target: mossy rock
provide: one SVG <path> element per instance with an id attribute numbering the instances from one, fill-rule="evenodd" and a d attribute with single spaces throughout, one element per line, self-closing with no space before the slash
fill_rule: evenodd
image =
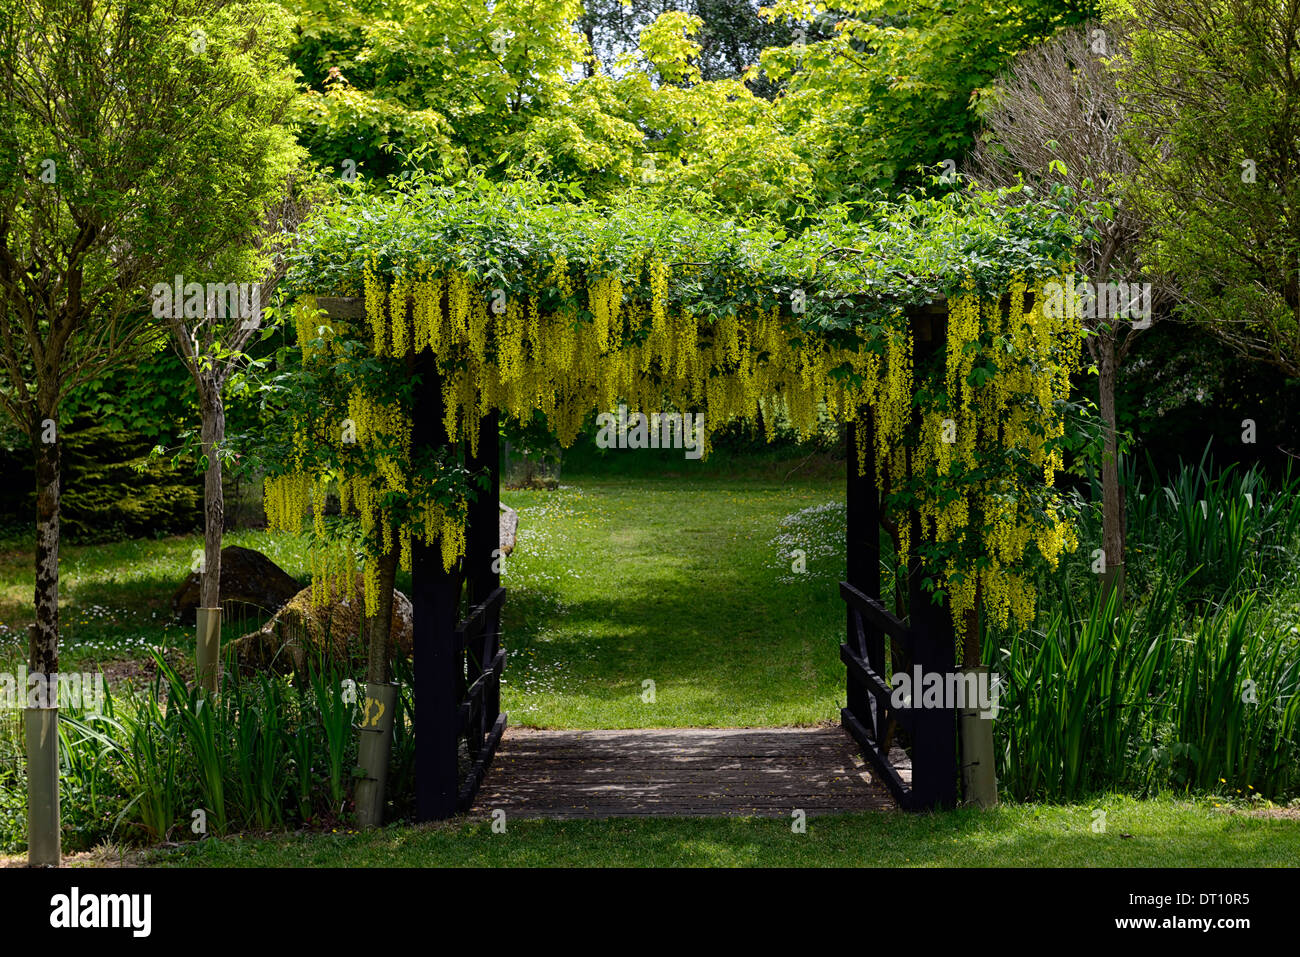
<path id="1" fill-rule="evenodd" d="M 323 603 L 313 601 L 311 588 L 301 590 L 259 629 L 232 642 L 227 651 L 243 674 L 266 669 L 279 673 L 301 672 L 312 666 L 354 671 L 364 666 L 368 657 L 368 643 L 363 633 L 364 613 L 363 583 L 359 575 L 354 579 L 353 596 L 350 601 L 344 593 L 344 582 L 336 577 L 331 583 L 331 598 Z M 390 656 L 401 655 L 409 659 L 413 649 L 413 610 L 410 598 L 395 589 L 390 647 Z"/>
<path id="2" fill-rule="evenodd" d="M 260 552 L 238 546 L 227 546 L 222 549 L 219 592 L 223 607 L 234 605 L 249 605 L 267 614 L 275 613 L 294 597 L 301 589 L 300 583 Z M 201 594 L 201 576 L 193 571 L 175 592 L 171 601 L 172 610 L 178 620 L 186 624 L 194 624 Z"/>

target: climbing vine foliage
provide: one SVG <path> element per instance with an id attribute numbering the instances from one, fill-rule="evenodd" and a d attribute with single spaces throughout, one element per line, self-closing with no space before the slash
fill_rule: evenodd
<path id="1" fill-rule="evenodd" d="M 412 539 L 438 546 L 449 571 L 464 554 L 463 516 L 477 479 L 464 468 L 463 449 L 474 451 L 479 418 L 499 413 L 527 423 L 540 411 L 562 445 L 574 443 L 593 414 L 624 404 L 643 411 L 703 412 L 707 431 L 735 421 L 761 422 L 769 437 L 780 422 L 806 437 L 829 422 L 849 422 L 864 408 L 875 425 L 876 480 L 895 525 L 900 556 L 915 546 L 932 570 L 934 586 L 948 594 L 959 630 L 978 597 L 997 620 L 1032 621 L 1035 601 L 1026 564 L 1039 558 L 1053 564 L 1076 544 L 1052 485 L 1060 462 L 1069 379 L 1080 351 L 1078 326 L 1043 314 L 1041 287 L 1068 268 L 1069 228 L 1060 211 L 1026 196 L 959 193 L 840 211 L 798 236 L 636 205 L 596 209 L 561 202 L 533 187 L 477 184 L 360 197 L 312 223 L 289 277 L 301 360 L 285 389 L 299 397 L 279 471 L 267 478 L 268 515 L 274 526 L 296 530 L 311 515 L 318 541 L 317 583 L 363 558 L 398 547 L 409 564 Z M 448 448 L 412 447 L 415 388 L 440 388 Z M 918 342 L 918 310 L 947 301 L 948 319 L 931 322 L 931 340 Z M 319 307 L 324 296 L 363 300 L 351 320 Z M 436 383 L 417 383 L 416 356 L 427 350 L 435 358 Z M 338 495 L 342 515 L 331 527 L 324 506 L 330 488 Z M 366 560 L 367 609 L 375 608 L 373 562 Z M 904 518 L 910 508 L 920 512 L 919 538 Z"/>

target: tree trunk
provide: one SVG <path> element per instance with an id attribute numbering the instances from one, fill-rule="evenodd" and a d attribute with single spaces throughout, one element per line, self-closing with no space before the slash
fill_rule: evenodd
<path id="1" fill-rule="evenodd" d="M 61 462 L 58 436 L 42 427 L 43 422 L 56 419 L 54 410 L 42 402 L 31 433 L 35 458 L 37 529 L 34 602 L 35 624 L 29 636 L 28 670 L 33 674 L 52 675 L 58 672 L 59 614 L 58 592 L 59 576 L 60 506 Z M 47 437 L 54 438 L 50 443 L 42 440 Z"/>
<path id="2" fill-rule="evenodd" d="M 204 564 L 201 572 L 200 608 L 218 608 L 220 601 L 221 550 L 224 530 L 224 514 L 223 471 L 219 453 L 224 437 L 225 422 L 224 407 L 220 388 L 208 378 L 200 378 L 201 418 L 201 448 L 206 461 L 204 497 Z"/>
<path id="3" fill-rule="evenodd" d="M 963 668 L 974 668 L 983 664 L 982 655 L 982 645 L 980 633 L 980 613 L 982 609 L 982 581 L 977 581 L 974 599 L 974 606 L 965 612 L 963 618 L 965 629 L 961 659 Z"/>
<path id="4" fill-rule="evenodd" d="M 394 546 L 378 560 L 378 585 L 379 591 L 376 615 L 368 620 L 368 645 L 367 683 L 385 684 L 391 681 L 390 652 L 394 586 L 400 555 L 400 546 L 397 540 L 397 530 L 394 529 Z"/>
<path id="5" fill-rule="evenodd" d="M 56 429 L 55 399 L 44 394 L 38 397 L 36 417 L 30 432 L 33 443 L 37 489 L 37 536 L 35 566 L 34 623 L 29 632 L 29 688 L 34 680 L 40 696 L 28 698 L 24 716 L 27 787 L 28 866 L 57 866 L 61 863 L 57 673 L 59 666 L 59 605 L 58 601 L 61 469 L 59 439 Z M 28 687 L 18 692 L 27 695 Z"/>
<path id="6" fill-rule="evenodd" d="M 391 671 L 389 658 L 394 587 L 400 552 L 397 529 L 393 529 L 393 547 L 378 559 L 377 573 L 379 593 L 376 614 L 367 620 L 369 646 L 366 681 L 366 717 L 358 731 L 358 763 L 364 774 L 357 783 L 355 794 L 358 823 L 365 828 L 380 826 L 384 818 L 385 794 L 393 731 L 394 711 L 397 699 L 397 687 L 391 683 Z"/>
<path id="7" fill-rule="evenodd" d="M 1115 398 L 1117 363 L 1114 334 L 1102 331 L 1098 336 L 1097 351 L 1099 379 L 1099 405 L 1104 430 L 1101 480 L 1103 501 L 1102 516 L 1102 548 L 1105 563 L 1102 584 L 1105 595 L 1116 590 L 1118 600 L 1122 601 L 1124 596 L 1124 570 L 1125 546 L 1123 520 L 1123 490 L 1120 486 Z"/>
<path id="8" fill-rule="evenodd" d="M 221 667 L 221 638 L 222 612 L 220 603 L 221 551 L 224 528 L 224 503 L 220 454 L 225 422 L 220 382 L 210 373 L 195 374 L 200 395 L 201 429 L 201 447 L 205 462 L 205 495 L 204 556 L 200 576 L 200 592 L 199 607 L 196 611 L 196 672 L 200 687 L 213 694 L 219 690 Z"/>

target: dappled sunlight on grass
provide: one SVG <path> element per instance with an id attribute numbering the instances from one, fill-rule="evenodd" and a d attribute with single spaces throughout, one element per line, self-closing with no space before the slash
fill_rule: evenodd
<path id="1" fill-rule="evenodd" d="M 827 558 L 826 542 L 808 542 L 816 574 L 781 575 L 773 564 L 783 558 L 773 541 L 790 512 L 834 504 L 841 493 L 836 484 L 815 482 L 666 480 L 643 478 L 588 480 L 550 492 L 506 492 L 502 499 L 520 511 L 519 546 L 507 563 L 504 582 L 511 591 L 506 608 L 505 644 L 511 656 L 506 674 L 505 705 L 517 722 L 546 727 L 635 727 L 639 726 L 809 724 L 834 718 L 839 684 L 838 644 L 843 612 L 834 585 L 842 571 L 842 557 Z M 654 683 L 654 701 L 643 700 L 647 680 Z"/>
<path id="2" fill-rule="evenodd" d="M 987 812 L 969 809 L 938 813 L 869 812 L 808 818 L 806 833 L 793 833 L 789 818 L 675 818 L 562 821 L 508 820 L 505 833 L 495 833 L 482 817 L 414 827 L 395 825 L 375 832 L 209 841 L 155 854 L 154 863 L 211 866 L 695 866 L 1050 867 L 1199 866 L 1213 867 L 1292 866 L 1300 856 L 1300 822 L 1229 816 L 1203 803 L 1164 797 L 1142 800 L 1110 795 L 1084 805 L 1004 805 Z M 1107 811 L 1105 831 L 1092 829 L 1098 808 Z"/>
<path id="3" fill-rule="evenodd" d="M 144 659 L 150 647 L 191 647 L 194 629 L 172 621 L 170 598 L 187 576 L 203 543 L 200 534 L 156 539 L 140 539 L 93 545 L 62 545 L 60 569 L 60 655 L 63 668 L 84 668 L 111 661 Z M 0 663 L 25 656 L 26 630 L 32 620 L 33 561 L 29 543 L 8 543 L 0 553 Z M 305 537 L 254 530 L 238 530 L 225 535 L 224 545 L 238 545 L 259 550 L 301 581 L 306 579 L 309 567 Z M 248 623 L 234 622 L 233 632 Z"/>

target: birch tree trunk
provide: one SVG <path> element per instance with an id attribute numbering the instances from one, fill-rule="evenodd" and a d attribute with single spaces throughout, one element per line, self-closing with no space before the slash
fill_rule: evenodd
<path id="1" fill-rule="evenodd" d="M 1102 331 L 1097 337 L 1096 351 L 1098 363 L 1100 413 L 1104 429 L 1102 463 L 1102 546 L 1105 563 L 1102 579 L 1103 591 L 1107 597 L 1112 590 L 1117 591 L 1117 600 L 1123 601 L 1125 582 L 1125 542 L 1123 506 L 1123 490 L 1120 485 L 1118 462 L 1117 422 L 1115 398 L 1118 366 L 1114 334 Z"/>
<path id="2" fill-rule="evenodd" d="M 33 674 L 56 674 L 58 669 L 59 607 L 58 603 L 60 523 L 61 458 L 57 434 L 52 425 L 47 429 L 41 423 L 54 421 L 56 417 L 51 404 L 39 400 L 37 416 L 32 435 L 35 462 L 37 521 L 34 606 L 35 624 L 29 636 L 28 669 Z"/>
<path id="3" fill-rule="evenodd" d="M 56 424 L 56 396 L 44 389 L 37 395 L 36 416 L 30 433 L 34 451 L 37 492 L 37 532 L 34 601 L 35 623 L 30 630 L 28 655 L 29 681 L 39 681 L 45 695 L 23 711 L 27 766 L 28 866 L 58 866 L 61 862 L 61 848 L 57 690 L 59 619 L 58 587 L 59 573 L 61 459 Z"/>
<path id="4" fill-rule="evenodd" d="M 221 551 L 224 529 L 224 511 L 223 472 L 219 452 L 224 439 L 225 418 L 220 386 L 205 376 L 200 380 L 201 418 L 201 448 L 206 460 L 204 499 L 204 565 L 201 573 L 200 606 L 209 609 L 219 607 L 220 596 Z"/>

